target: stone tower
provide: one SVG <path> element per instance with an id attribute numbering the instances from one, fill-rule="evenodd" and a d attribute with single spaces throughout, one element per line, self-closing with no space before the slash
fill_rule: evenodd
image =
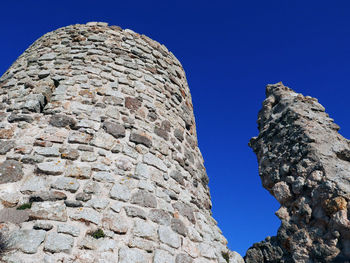
<path id="1" fill-rule="evenodd" d="M 104 23 L 90 23 L 65 27 L 44 35 L 25 51 L 0 79 L 0 206 L 1 232 L 10 250 L 1 257 L 4 262 L 85 262 L 156 263 L 213 263 L 242 262 L 241 256 L 227 249 L 227 243 L 211 214 L 211 203 L 206 172 L 203 163 L 203 159 L 197 145 L 196 129 L 190 93 L 181 64 L 165 47 L 145 36 Z"/>

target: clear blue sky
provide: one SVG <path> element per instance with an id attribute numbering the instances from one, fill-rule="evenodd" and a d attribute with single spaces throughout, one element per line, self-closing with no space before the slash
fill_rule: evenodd
<path id="1" fill-rule="evenodd" d="M 250 245 L 276 233 L 280 222 L 274 214 L 279 205 L 261 185 L 255 156 L 247 145 L 250 137 L 257 135 L 256 120 L 258 111 L 264 98 L 266 84 L 280 81 L 299 92 L 316 97 L 341 127 L 341 134 L 350 138 L 349 108 L 350 92 L 350 1 L 286 1 L 282 0 L 228 1 L 168 1 L 164 0 L 154 1 L 107 1 L 75 0 L 45 1 L 41 0 L 19 1 L 2 1 L 0 21 L 0 76 L 31 43 L 47 32 L 66 25 L 91 21 L 103 21 L 142 33 L 166 45 L 182 63 L 186 72 L 193 99 L 200 148 L 203 154 L 210 181 L 214 216 L 229 242 L 229 247 L 243 254 Z"/>

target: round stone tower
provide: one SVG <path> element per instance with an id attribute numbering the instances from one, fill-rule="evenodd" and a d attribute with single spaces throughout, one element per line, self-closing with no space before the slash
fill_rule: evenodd
<path id="1" fill-rule="evenodd" d="M 202 157 L 197 145 L 196 129 L 190 93 L 184 72 L 180 63 L 165 47 L 145 36 L 104 23 L 90 23 L 65 27 L 44 35 L 25 51 L 0 79 L 0 214 L 2 241 L 7 249 L 2 256 L 3 262 L 85 262 L 156 263 L 214 263 L 241 262 L 241 257 L 226 248 L 227 243 L 211 214 L 211 204 L 207 177 Z"/>

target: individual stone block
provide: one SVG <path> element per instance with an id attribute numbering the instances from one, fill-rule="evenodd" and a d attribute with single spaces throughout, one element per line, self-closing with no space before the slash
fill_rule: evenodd
<path id="1" fill-rule="evenodd" d="M 176 170 L 174 170 L 170 172 L 170 177 L 172 178 L 177 182 L 182 185 L 185 185 L 184 180 L 184 176 L 181 174 L 182 173 Z"/>
<path id="2" fill-rule="evenodd" d="M 30 195 L 29 200 L 31 202 L 37 202 L 52 201 L 63 200 L 67 199 L 67 197 L 65 193 L 57 191 L 38 191 L 40 192 L 36 192 Z"/>
<path id="3" fill-rule="evenodd" d="M 33 229 L 39 230 L 43 230 L 48 231 L 52 229 L 53 227 L 53 225 L 52 224 L 38 221 L 39 222 L 37 222 L 33 225 Z"/>
<path id="4" fill-rule="evenodd" d="M 20 192 L 25 193 L 29 193 L 33 192 L 44 191 L 48 189 L 49 187 L 48 183 L 45 178 L 46 177 L 40 176 L 36 176 L 34 175 L 30 177 L 25 179 L 20 189 Z"/>
<path id="5" fill-rule="evenodd" d="M 125 129 L 123 125 L 116 123 L 105 121 L 103 124 L 103 128 L 106 132 L 110 134 L 115 138 L 121 138 L 125 137 Z"/>
<path id="6" fill-rule="evenodd" d="M 176 256 L 175 263 L 193 263 L 193 259 L 189 256 L 186 254 L 180 253 L 182 254 L 179 254 Z M 233 263 L 235 263 L 234 261 Z"/>
<path id="7" fill-rule="evenodd" d="M 137 111 L 141 106 L 142 105 L 142 101 L 138 98 L 126 97 L 125 100 L 125 107 L 133 111 Z"/>
<path id="8" fill-rule="evenodd" d="M 37 168 L 38 172 L 39 172 L 50 175 L 59 175 L 63 173 L 65 169 L 65 161 L 60 160 L 56 160 L 58 161 L 46 162 L 37 164 Z"/>
<path id="9" fill-rule="evenodd" d="M 20 249 L 23 253 L 33 254 L 37 253 L 38 248 L 43 241 L 44 241 L 46 233 L 46 231 L 42 230 L 16 230 L 10 234 L 9 241 L 10 247 Z"/>
<path id="10" fill-rule="evenodd" d="M 157 229 L 156 225 L 151 224 L 151 223 L 141 219 L 137 219 L 134 221 L 134 225 L 132 231 L 133 235 L 136 236 L 152 240 L 157 240 L 158 236 L 157 233 Z"/>
<path id="11" fill-rule="evenodd" d="M 110 192 L 110 196 L 111 198 L 123 201 L 125 201 L 125 202 L 129 200 L 131 195 L 130 193 L 130 189 L 125 185 L 124 185 L 117 183 L 115 183 Z"/>
<path id="12" fill-rule="evenodd" d="M 86 207 L 87 206 L 91 207 L 99 211 L 104 209 L 108 206 L 109 202 L 109 200 L 108 199 L 100 198 L 94 198 L 90 200 L 86 203 Z"/>
<path id="13" fill-rule="evenodd" d="M 148 217 L 154 222 L 161 225 L 170 225 L 171 221 L 171 217 L 170 213 L 164 210 L 160 209 L 151 209 L 149 212 Z"/>
<path id="14" fill-rule="evenodd" d="M 133 194 L 131 198 L 131 203 L 136 204 L 140 206 L 154 208 L 158 207 L 157 206 L 157 202 L 156 197 L 152 194 L 144 190 L 139 190 L 139 191 Z"/>
<path id="15" fill-rule="evenodd" d="M 92 140 L 92 136 L 88 134 L 81 132 L 73 131 L 75 132 L 71 132 L 68 137 L 68 142 L 70 143 L 87 144 Z"/>
<path id="16" fill-rule="evenodd" d="M 65 190 L 73 193 L 77 191 L 78 190 L 80 186 L 79 182 L 75 179 L 74 178 L 60 177 L 55 182 L 51 184 L 51 187 L 57 189 L 61 190 Z"/>
<path id="17" fill-rule="evenodd" d="M 130 161 L 131 160 L 122 156 L 117 159 L 115 163 L 117 168 L 118 168 L 124 171 L 128 171 L 132 170 L 133 166 L 132 162 Z"/>
<path id="18" fill-rule="evenodd" d="M 139 249 L 133 248 L 121 248 L 119 251 L 119 263 L 149 263 L 149 256 L 143 251 Z"/>
<path id="19" fill-rule="evenodd" d="M 108 172 L 97 172 L 93 174 L 93 179 L 99 182 L 106 182 L 113 183 L 115 180 L 112 174 Z"/>
<path id="20" fill-rule="evenodd" d="M 8 140 L 0 140 L 0 155 L 3 155 L 10 151 L 15 145 L 14 141 Z"/>
<path id="21" fill-rule="evenodd" d="M 113 136 L 104 132 L 97 132 L 94 136 L 94 138 L 92 142 L 91 141 L 91 145 L 102 148 L 107 150 L 111 150 L 113 146 L 116 142 Z"/>
<path id="22" fill-rule="evenodd" d="M 53 253 L 60 253 L 58 252 L 70 253 L 74 243 L 74 238 L 68 235 L 60 234 L 52 232 L 50 233 L 49 233 L 45 241 L 44 246 L 44 250 Z"/>
<path id="23" fill-rule="evenodd" d="M 173 255 L 172 255 L 167 251 L 160 249 L 156 249 L 154 254 L 154 258 L 153 263 L 175 263 L 175 259 Z"/>
<path id="24" fill-rule="evenodd" d="M 102 221 L 103 222 L 103 226 L 112 231 L 118 234 L 126 234 L 130 226 L 129 225 L 129 220 L 125 216 L 113 214 L 114 213 L 110 213 L 105 216 Z"/>
<path id="25" fill-rule="evenodd" d="M 161 159 L 160 159 L 154 155 L 150 153 L 148 153 L 144 155 L 143 158 L 144 163 L 148 164 L 157 168 L 164 172 L 168 171 L 166 166 Z"/>
<path id="26" fill-rule="evenodd" d="M 83 152 L 81 155 L 81 161 L 84 162 L 93 162 L 97 160 L 97 155 L 95 153 L 91 152 Z"/>
<path id="27" fill-rule="evenodd" d="M 132 131 L 134 132 L 131 132 L 129 140 L 137 144 L 142 144 L 146 146 L 147 147 L 151 147 L 152 145 L 152 137 L 147 134 L 144 132 L 136 131 Z"/>
<path id="28" fill-rule="evenodd" d="M 72 177 L 79 179 L 87 179 L 91 177 L 91 168 L 90 166 L 86 166 L 82 164 L 77 164 L 75 165 L 71 165 L 66 167 L 65 172 L 65 176 Z"/>
<path id="29" fill-rule="evenodd" d="M 79 157 L 79 151 L 75 149 L 65 148 L 63 148 L 59 150 L 61 154 L 61 158 L 64 159 L 73 160 L 77 160 Z"/>
<path id="30" fill-rule="evenodd" d="M 22 179 L 23 176 L 22 165 L 20 162 L 13 160 L 6 160 L 0 164 L 0 184 L 15 182 L 16 182 Z"/>
<path id="31" fill-rule="evenodd" d="M 85 222 L 89 222 L 99 225 L 101 221 L 101 214 L 93 209 L 89 208 L 77 208 L 69 212 L 69 217 L 73 219 L 74 220 Z"/>
<path id="32" fill-rule="evenodd" d="M 54 114 L 50 119 L 49 124 L 55 127 L 67 127 L 74 128 L 76 124 L 76 123 L 75 119 L 69 116 L 61 114 Z"/>
<path id="33" fill-rule="evenodd" d="M 177 233 L 183 236 L 186 236 L 187 234 L 187 229 L 185 225 L 180 219 L 174 218 L 171 221 L 171 229 Z"/>
<path id="34" fill-rule="evenodd" d="M 159 229 L 158 234 L 159 232 L 159 237 L 160 241 L 174 248 L 179 248 L 181 244 L 181 241 L 178 235 L 174 232 L 168 227 L 164 226 L 160 226 Z"/>
<path id="35" fill-rule="evenodd" d="M 29 219 L 29 211 L 28 209 L 22 210 L 18 210 L 15 208 L 4 208 L 0 210 L 0 222 L 5 223 L 5 222 L 10 223 L 19 224 L 25 222 Z"/>
<path id="36" fill-rule="evenodd" d="M 180 201 L 178 201 L 172 205 L 175 210 L 179 211 L 179 213 L 185 217 L 187 217 L 190 222 L 194 223 L 196 222 L 194 214 L 194 212 L 193 208 L 189 205 Z"/>
<path id="37" fill-rule="evenodd" d="M 53 202 L 45 201 L 47 202 L 33 203 L 29 214 L 30 219 L 35 219 L 50 220 L 63 221 L 63 222 L 67 221 L 67 215 L 66 208 L 65 204 L 61 201 L 62 202 Z"/>
<path id="38" fill-rule="evenodd" d="M 60 155 L 59 149 L 56 147 L 40 147 L 35 149 L 35 153 L 40 154 L 38 155 L 42 155 L 46 157 L 59 157 Z"/>
<path id="39" fill-rule="evenodd" d="M 132 217 L 137 217 L 142 219 L 146 219 L 147 215 L 146 217 L 146 212 L 143 210 L 139 208 L 131 206 L 125 206 L 124 209 L 127 215 L 127 216 Z"/>
<path id="40" fill-rule="evenodd" d="M 62 225 L 58 225 L 57 230 L 58 233 L 68 234 L 75 237 L 78 237 L 80 233 L 80 229 L 77 227 L 72 225 L 66 224 L 60 224 Z"/>

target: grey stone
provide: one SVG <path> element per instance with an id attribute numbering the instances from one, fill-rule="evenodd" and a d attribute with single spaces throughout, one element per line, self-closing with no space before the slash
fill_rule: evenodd
<path id="1" fill-rule="evenodd" d="M 115 180 L 112 174 L 108 172 L 97 172 L 93 174 L 93 179 L 99 182 L 106 182 L 113 183 Z"/>
<path id="2" fill-rule="evenodd" d="M 22 156 L 21 162 L 27 164 L 34 164 L 43 162 L 45 158 L 43 156 L 34 154 L 35 155 L 27 155 L 29 154 Z"/>
<path id="3" fill-rule="evenodd" d="M 125 206 L 124 209 L 127 215 L 127 216 L 132 217 L 137 217 L 142 219 L 146 219 L 147 218 L 146 213 L 145 211 L 139 208 L 131 206 Z"/>
<path id="4" fill-rule="evenodd" d="M 180 201 L 178 201 L 172 205 L 175 210 L 179 211 L 179 213 L 185 217 L 187 217 L 190 222 L 194 223 L 196 222 L 194 214 L 194 209 L 189 205 Z"/>
<path id="5" fill-rule="evenodd" d="M 60 148 L 61 158 L 64 159 L 73 160 L 77 160 L 79 157 L 79 151 L 75 149 L 65 148 L 61 149 Z"/>
<path id="6" fill-rule="evenodd" d="M 48 231 L 52 229 L 53 227 L 53 225 L 52 224 L 38 221 L 39 222 L 37 222 L 33 225 L 33 229 L 40 230 L 40 229 L 43 230 Z"/>
<path id="7" fill-rule="evenodd" d="M 10 222 L 15 224 L 19 224 L 24 222 L 28 220 L 29 218 L 29 209 L 23 210 L 18 210 L 15 208 L 4 208 L 0 210 L 0 222 Z"/>
<path id="8" fill-rule="evenodd" d="M 52 232 L 48 234 L 44 244 L 44 250 L 53 253 L 60 253 L 58 252 L 70 253 L 74 243 L 74 241 L 73 237 L 66 235 Z"/>
<path id="9" fill-rule="evenodd" d="M 65 200 L 64 202 L 67 207 L 81 207 L 83 206 L 82 202 L 81 202 L 77 200 Z"/>
<path id="10" fill-rule="evenodd" d="M 29 200 L 31 202 L 35 202 L 52 201 L 63 200 L 67 199 L 67 197 L 65 193 L 58 191 L 39 191 L 30 195 Z"/>
<path id="11" fill-rule="evenodd" d="M 57 202 L 55 202 L 45 201 L 47 202 L 33 203 L 29 214 L 30 219 L 35 219 L 50 220 L 63 221 L 63 222 L 67 221 L 67 215 L 66 208 L 65 204 L 61 201 Z"/>
<path id="12" fill-rule="evenodd" d="M 39 172 L 50 175 L 58 175 L 62 174 L 65 170 L 65 161 L 57 160 L 58 161 L 46 162 L 37 164 L 37 168 L 38 172 Z"/>
<path id="13" fill-rule="evenodd" d="M 130 135 L 130 140 L 131 142 L 135 142 L 137 144 L 142 144 L 146 146 L 147 147 L 151 147 L 152 145 L 152 140 L 151 136 L 148 135 L 144 132 L 133 131 Z"/>
<path id="14" fill-rule="evenodd" d="M 134 225 L 132 231 L 133 235 L 136 236 L 152 240 L 157 240 L 158 236 L 157 231 L 157 227 L 156 225 L 141 219 L 135 219 L 134 221 Z"/>
<path id="15" fill-rule="evenodd" d="M 125 129 L 123 125 L 116 123 L 106 121 L 103 123 L 103 127 L 106 132 L 110 134 L 115 138 L 121 138 L 125 137 Z"/>
<path id="16" fill-rule="evenodd" d="M 25 179 L 20 189 L 21 192 L 24 193 L 28 193 L 41 191 L 49 189 L 48 188 L 48 184 L 44 177 L 40 176 L 35 176 L 35 175 Z"/>
<path id="17" fill-rule="evenodd" d="M 175 263 L 175 260 L 173 255 L 172 255 L 167 251 L 160 249 L 156 249 L 154 254 L 154 258 L 153 263 Z"/>
<path id="18" fill-rule="evenodd" d="M 79 182 L 75 179 L 74 178 L 60 177 L 55 182 L 51 184 L 51 187 L 57 189 L 61 190 L 65 190 L 73 193 L 77 191 L 78 190 L 80 186 Z"/>
<path id="19" fill-rule="evenodd" d="M 170 227 L 164 226 L 159 226 L 159 230 L 158 232 L 160 241 L 174 248 L 179 248 L 181 244 L 181 241 L 178 235 L 169 228 Z"/>
<path id="20" fill-rule="evenodd" d="M 77 227 L 72 225 L 66 224 L 61 224 L 57 226 L 57 232 L 59 233 L 68 234 L 75 237 L 78 237 L 80 233 L 80 229 Z"/>
<path id="21" fill-rule="evenodd" d="M 16 114 L 12 113 L 8 118 L 8 122 L 10 122 L 11 123 L 25 121 L 23 122 L 31 123 L 33 122 L 33 118 L 29 115 L 23 114 Z"/>
<path id="22" fill-rule="evenodd" d="M 6 160 L 0 164 L 0 184 L 15 182 L 16 182 L 22 179 L 23 177 L 22 165 L 20 162 L 13 160 Z"/>
<path id="23" fill-rule="evenodd" d="M 91 199 L 92 195 L 91 197 L 91 194 L 85 193 L 78 193 L 76 196 L 76 200 L 85 202 Z"/>
<path id="24" fill-rule="evenodd" d="M 93 198 L 87 202 L 86 205 L 87 206 L 91 207 L 97 210 L 101 210 L 105 209 L 108 205 L 109 204 L 109 200 L 108 199 L 100 198 Z"/>
<path id="25" fill-rule="evenodd" d="M 174 179 L 177 182 L 182 185 L 186 185 L 184 183 L 184 176 L 181 174 L 182 173 L 176 170 L 174 170 L 170 172 L 170 177 Z"/>
<path id="26" fill-rule="evenodd" d="M 157 201 L 154 195 L 144 190 L 139 190 L 139 191 L 133 194 L 131 198 L 131 203 L 139 205 L 145 207 L 156 208 L 157 206 Z"/>
<path id="27" fill-rule="evenodd" d="M 130 227 L 128 218 L 122 215 L 118 215 L 110 213 L 110 214 L 105 215 L 105 216 L 102 221 L 104 226 L 105 227 L 110 230 L 118 234 L 126 234 L 128 230 Z"/>
<path id="28" fill-rule="evenodd" d="M 61 114 L 56 114 L 52 116 L 51 117 L 49 123 L 51 125 L 55 127 L 67 127 L 74 128 L 76 124 L 76 120 L 73 118 L 69 116 Z"/>
<path id="29" fill-rule="evenodd" d="M 92 136 L 89 134 L 81 132 L 74 131 L 70 133 L 68 137 L 68 142 L 70 143 L 87 144 L 92 140 Z"/>
<path id="30" fill-rule="evenodd" d="M 140 178 L 149 179 L 150 175 L 149 170 L 147 165 L 142 163 L 138 163 L 136 166 L 135 171 L 136 176 L 138 176 Z"/>
<path id="31" fill-rule="evenodd" d="M 60 153 L 58 148 L 56 147 L 40 147 L 35 149 L 35 153 L 48 157 L 56 157 L 60 156 Z"/>
<path id="32" fill-rule="evenodd" d="M 185 225 L 180 219 L 174 218 L 171 221 L 171 229 L 177 233 L 183 236 L 186 236 L 187 234 L 187 229 Z"/>
<path id="33" fill-rule="evenodd" d="M 19 249 L 25 253 L 32 254 L 38 253 L 37 252 L 38 248 L 43 241 L 44 241 L 46 233 L 46 231 L 42 230 L 17 230 L 13 232 L 10 235 L 9 239 L 10 247 Z"/>
<path id="34" fill-rule="evenodd" d="M 179 254 L 176 256 L 175 263 L 193 263 L 193 259 L 189 256 L 186 254 L 183 253 Z M 231 262 L 234 263 L 236 262 Z M 242 263 L 244 263 L 243 261 Z"/>
<path id="35" fill-rule="evenodd" d="M 99 184 L 96 182 L 92 181 L 88 181 L 84 186 L 84 187 L 83 191 L 88 194 L 99 194 L 101 192 L 101 188 Z"/>
<path id="36" fill-rule="evenodd" d="M 73 210 L 69 211 L 69 217 L 74 220 L 85 222 L 89 222 L 99 225 L 101 221 L 101 217 L 100 213 L 91 208 L 87 208 L 83 207 L 85 208 L 77 208 Z"/>
<path id="37" fill-rule="evenodd" d="M 149 258 L 145 252 L 139 249 L 133 248 L 121 248 L 119 251 L 119 263 L 149 263 Z"/>
<path id="38" fill-rule="evenodd" d="M 130 189 L 125 185 L 124 185 L 117 183 L 115 183 L 110 192 L 110 196 L 111 198 L 123 201 L 125 201 L 125 202 L 129 200 L 131 195 L 130 193 Z"/>
<path id="39" fill-rule="evenodd" d="M 91 177 L 91 172 L 92 174 L 91 168 L 92 167 L 81 164 L 77 164 L 75 165 L 70 165 L 66 167 L 65 172 L 65 176 L 72 177 L 79 179 L 87 179 Z"/>
<path id="40" fill-rule="evenodd" d="M 84 162 L 93 162 L 97 160 L 97 155 L 95 153 L 91 152 L 83 152 L 81 155 L 81 161 Z"/>
<path id="41" fill-rule="evenodd" d="M 154 155 L 150 153 L 148 153 L 144 155 L 143 159 L 144 163 L 148 164 L 157 168 L 165 172 L 167 171 L 167 167 L 166 166 L 161 159 L 160 159 Z"/>
<path id="42" fill-rule="evenodd" d="M 8 140 L 0 140 L 0 155 L 3 155 L 10 151 L 15 145 L 14 141 Z"/>
<path id="43" fill-rule="evenodd" d="M 160 209 L 151 209 L 149 212 L 148 217 L 154 222 L 161 225 L 170 225 L 171 221 L 171 217 L 170 213 L 164 210 Z"/>
<path id="44" fill-rule="evenodd" d="M 94 135 L 94 138 L 91 143 L 94 146 L 102 148 L 107 150 L 111 150 L 113 146 L 116 142 L 113 136 L 104 132 L 99 132 Z"/>

